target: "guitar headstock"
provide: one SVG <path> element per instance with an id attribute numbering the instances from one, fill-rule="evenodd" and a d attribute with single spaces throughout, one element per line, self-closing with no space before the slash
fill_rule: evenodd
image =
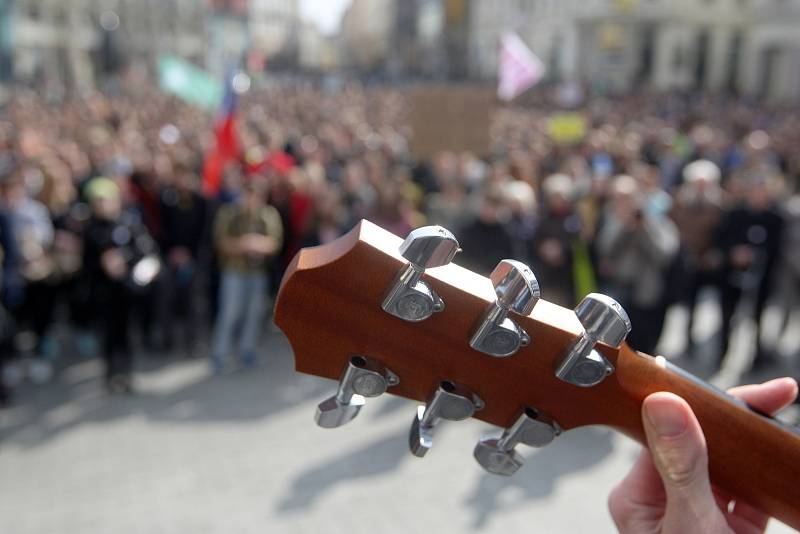
<path id="1" fill-rule="evenodd" d="M 434 400 L 452 413 L 441 416 L 447 419 L 473 417 L 507 429 L 527 416 L 549 422 L 555 432 L 585 425 L 606 424 L 639 433 L 637 401 L 625 393 L 626 359 L 639 358 L 622 341 L 630 326 L 622 309 L 606 313 L 608 302 L 589 302 L 590 328 L 580 321 L 575 311 L 538 299 L 538 285 L 529 269 L 519 262 L 501 262 L 491 279 L 449 262 L 458 245 L 449 233 L 435 226 L 420 230 L 415 237 L 426 239 L 426 247 L 413 247 L 414 253 L 424 250 L 438 259 L 425 266 L 422 256 L 409 262 L 408 242 L 364 220 L 348 234 L 327 245 L 301 250 L 286 273 L 276 304 L 275 321 L 291 342 L 298 372 L 340 380 L 339 401 L 332 397 L 317 416 L 320 426 L 339 426 L 356 415 L 366 397 L 384 392 L 431 404 Z M 586 356 L 594 347 L 590 363 L 580 369 L 567 357 L 581 349 Z M 471 408 L 458 402 L 457 396 L 474 401 Z M 421 412 L 414 424 L 427 424 Z M 569 381 L 583 380 L 585 388 Z M 350 387 L 358 380 L 360 389 Z"/>

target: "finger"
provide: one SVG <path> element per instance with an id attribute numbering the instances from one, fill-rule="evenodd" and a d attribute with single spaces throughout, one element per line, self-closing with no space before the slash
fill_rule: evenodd
<path id="1" fill-rule="evenodd" d="M 773 414 L 794 401 L 798 393 L 798 384 L 793 378 L 779 378 L 757 385 L 749 385 L 732 388 L 729 393 L 743 400 L 753 407 L 768 414 Z M 728 503 L 735 501 L 734 507 L 731 513 L 725 514 L 733 528 L 740 526 L 739 522 L 743 521 L 756 530 L 764 529 L 768 521 L 768 515 L 744 501 L 738 500 L 729 492 L 718 489 L 716 491 L 720 501 L 724 503 L 723 510 L 727 510 Z"/>
<path id="2" fill-rule="evenodd" d="M 641 504 L 663 504 L 666 498 L 660 476 L 655 466 L 650 452 L 645 446 L 642 450 L 631 470 L 622 482 L 623 485 L 629 489 L 632 500 Z"/>
<path id="3" fill-rule="evenodd" d="M 765 529 L 769 519 L 768 515 L 756 508 L 740 500 L 736 499 L 735 495 L 725 490 L 715 487 L 713 490 L 718 506 L 723 512 L 728 523 L 735 532 L 761 532 Z M 735 503 L 732 511 L 728 512 L 730 503 Z"/>
<path id="4" fill-rule="evenodd" d="M 776 379 L 757 385 L 748 385 L 736 387 L 729 390 L 730 394 L 744 401 L 755 408 L 766 413 L 773 414 L 793 402 L 796 398 L 798 394 L 798 386 L 796 381 L 791 378 L 785 377 Z"/>
<path id="5" fill-rule="evenodd" d="M 676 395 L 662 392 L 652 394 L 645 399 L 642 406 L 644 428 L 655 466 L 661 478 L 667 497 L 667 503 L 663 521 L 664 531 L 681 532 L 710 532 L 725 521 L 717 507 L 711 488 L 708 471 L 708 459 L 705 439 L 699 424 L 688 403 Z"/>
<path id="6" fill-rule="evenodd" d="M 639 456 L 628 474 L 610 493 L 608 501 L 608 508 L 619 532 L 634 532 L 642 530 L 641 525 L 658 523 L 666 503 L 666 495 L 658 472 L 655 467 L 649 450 L 644 446 Z"/>
<path id="7" fill-rule="evenodd" d="M 651 454 L 647 448 L 643 447 L 636 461 L 629 472 L 613 491 L 610 499 L 612 507 L 615 502 L 626 505 L 630 504 L 651 506 L 659 504 L 663 506 L 666 498 L 660 476 L 654 465 Z"/>

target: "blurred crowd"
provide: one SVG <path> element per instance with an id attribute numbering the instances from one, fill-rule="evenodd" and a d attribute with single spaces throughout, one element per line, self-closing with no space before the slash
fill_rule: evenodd
<path id="1" fill-rule="evenodd" d="M 214 145 L 214 117 L 144 85 L 52 100 L 30 91 L 16 91 L 0 109 L 0 246 L 2 250 L 2 299 L 0 364 L 4 369 L 0 400 L 23 378 L 46 381 L 68 333 L 77 351 L 99 352 L 105 360 L 107 386 L 112 393 L 130 391 L 135 352 L 181 351 L 209 356 L 214 372 L 223 373 L 234 361 L 245 367 L 257 364 L 271 298 L 289 261 L 301 247 L 333 241 L 364 217 L 401 236 L 424 224 L 441 224 L 455 233 L 464 250 L 455 261 L 487 275 L 502 258 L 513 257 L 530 264 L 541 284 L 543 298 L 571 307 L 588 291 L 603 291 L 619 300 L 632 318 L 631 346 L 648 353 L 655 351 L 669 306 L 684 303 L 693 315 L 699 292 L 708 286 L 718 291 L 723 327 L 716 362 L 724 357 L 737 309 L 759 321 L 766 302 L 775 296 L 788 318 L 800 287 L 800 150 L 800 113 L 722 96 L 645 93 L 614 98 L 593 97 L 571 110 L 586 120 L 586 131 L 577 142 L 560 143 L 553 139 L 547 122 L 559 106 L 545 90 L 523 106 L 497 108 L 493 114 L 489 153 L 439 152 L 429 161 L 415 161 L 411 155 L 408 104 L 399 90 L 347 84 L 326 88 L 296 81 L 251 91 L 238 102 L 240 158 L 225 167 L 219 192 L 202 192 L 203 158 Z M 754 365 L 768 365 L 776 354 L 768 342 L 759 343 Z M 695 354 L 689 319 L 687 357 Z"/>

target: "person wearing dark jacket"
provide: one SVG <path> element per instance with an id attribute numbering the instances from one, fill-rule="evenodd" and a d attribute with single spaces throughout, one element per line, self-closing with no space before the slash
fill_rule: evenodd
<path id="1" fill-rule="evenodd" d="M 746 180 L 744 201 L 724 215 L 715 238 L 716 247 L 720 250 L 722 257 L 720 281 L 722 320 L 720 362 L 728 350 L 733 316 L 742 299 L 749 299 L 754 306 L 754 317 L 757 328 L 757 351 L 753 366 L 759 366 L 769 363 L 770 358 L 765 352 L 761 343 L 761 316 L 771 288 L 771 282 L 779 254 L 784 222 L 773 202 L 768 180 L 761 176 L 753 176 Z"/>
<path id="2" fill-rule="evenodd" d="M 488 276 L 502 259 L 513 258 L 514 249 L 511 237 L 504 224 L 504 204 L 501 192 L 493 190 L 487 192 L 485 197 L 481 199 L 478 216 L 472 223 L 465 226 L 458 236 L 463 252 L 458 263 L 480 274 Z"/>
<path id="3" fill-rule="evenodd" d="M 168 350 L 172 349 L 176 327 L 179 323 L 183 325 L 184 346 L 191 351 L 195 335 L 194 327 L 197 318 L 193 316 L 196 307 L 193 299 L 195 284 L 200 263 L 201 247 L 207 237 L 208 207 L 205 198 L 196 191 L 196 177 L 188 167 L 176 165 L 173 185 L 162 192 L 159 201 L 162 234 L 161 247 L 166 264 L 165 271 L 163 298 L 161 309 L 164 313 L 164 319 L 161 323 L 164 348 Z"/>
<path id="4" fill-rule="evenodd" d="M 544 298 L 550 301 L 566 307 L 574 307 L 576 299 L 573 277 L 573 243 L 578 239 L 581 227 L 579 218 L 576 214 L 573 202 L 574 188 L 571 176 L 563 174 L 555 174 L 548 177 L 542 185 L 544 215 L 538 225 L 532 241 L 533 255 L 533 268 L 540 282 Z"/>
<path id="5" fill-rule="evenodd" d="M 7 387 L 5 377 L 5 365 L 13 352 L 13 320 L 8 312 L 9 300 L 14 301 L 14 292 L 19 285 L 14 281 L 16 277 L 16 265 L 19 255 L 11 231 L 10 223 L 4 207 L 0 207 L 0 254 L 2 258 L 0 262 L 0 318 L 0 408 L 10 401 L 10 387 Z"/>
<path id="6" fill-rule="evenodd" d="M 106 365 L 106 385 L 111 393 L 130 392 L 133 361 L 129 331 L 129 321 L 136 292 L 147 288 L 158 274 L 157 246 L 138 217 L 122 210 L 120 190 L 116 183 L 106 177 L 92 179 L 87 185 L 86 194 L 92 206 L 92 215 L 85 228 L 83 253 L 84 281 L 89 287 L 90 301 L 102 335 L 103 353 Z"/>

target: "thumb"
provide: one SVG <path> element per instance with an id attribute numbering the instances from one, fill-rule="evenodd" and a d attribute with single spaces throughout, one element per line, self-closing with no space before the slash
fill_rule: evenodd
<path id="1" fill-rule="evenodd" d="M 644 428 L 654 463 L 663 483 L 667 499 L 665 514 L 662 521 L 663 532 L 698 533 L 720 532 L 727 530 L 727 525 L 713 497 L 708 471 L 708 459 L 705 439 L 699 424 L 688 403 L 674 394 L 661 392 L 647 396 L 642 407 Z"/>

